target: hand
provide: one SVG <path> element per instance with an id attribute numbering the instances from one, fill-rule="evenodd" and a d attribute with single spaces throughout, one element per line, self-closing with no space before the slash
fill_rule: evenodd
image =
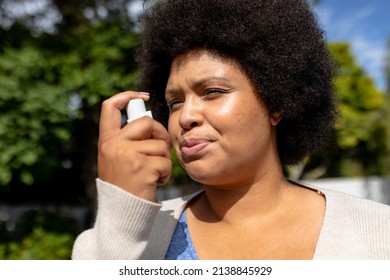
<path id="1" fill-rule="evenodd" d="M 169 151 L 170 147 L 170 138 L 166 129 L 158 122 L 147 116 L 137 119 L 121 128 L 121 111 L 128 103 L 132 99 L 141 98 L 147 101 L 150 97 L 131 91 L 127 91 L 115 95 L 103 102 L 100 119 L 99 137 L 98 146 L 98 175 L 100 179 L 115 185 L 141 198 L 155 202 L 156 200 L 156 189 L 158 185 L 162 185 L 167 183 L 171 175 L 172 169 L 172 164 Z"/>

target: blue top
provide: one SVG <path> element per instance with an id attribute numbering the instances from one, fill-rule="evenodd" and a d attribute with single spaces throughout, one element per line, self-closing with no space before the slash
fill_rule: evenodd
<path id="1" fill-rule="evenodd" d="M 186 216 L 186 212 L 184 210 L 181 215 L 177 224 L 165 257 L 166 260 L 197 260 L 199 259 L 194 247 L 189 233 Z"/>

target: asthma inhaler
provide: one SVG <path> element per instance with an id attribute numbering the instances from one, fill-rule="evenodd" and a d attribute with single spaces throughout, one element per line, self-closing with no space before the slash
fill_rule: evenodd
<path id="1" fill-rule="evenodd" d="M 152 118 L 152 116 L 151 111 L 146 111 L 146 109 L 145 104 L 143 99 L 133 99 L 129 101 L 127 108 L 127 114 L 128 118 L 127 122 L 129 123 L 134 120 L 144 116 L 148 116 Z"/>

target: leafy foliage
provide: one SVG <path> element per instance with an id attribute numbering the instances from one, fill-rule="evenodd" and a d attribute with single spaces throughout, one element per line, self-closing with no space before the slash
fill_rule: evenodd
<path id="1" fill-rule="evenodd" d="M 39 227 L 35 227 L 32 233 L 19 242 L 8 243 L 0 245 L 0 259 L 17 260 L 61 260 L 70 259 L 72 248 L 74 241 L 74 237 L 66 233 L 57 233 L 49 232 Z"/>
<path id="2" fill-rule="evenodd" d="M 388 130 L 386 126 L 386 100 L 384 94 L 377 89 L 372 79 L 365 74 L 363 70 L 355 61 L 351 53 L 350 46 L 346 43 L 331 43 L 329 48 L 334 58 L 338 71 L 338 76 L 334 82 L 335 91 L 338 98 L 340 118 L 336 126 L 335 134 L 326 152 L 313 156 L 306 164 L 303 177 L 334 176 L 349 176 L 378 175 L 385 174 L 387 168 L 384 160 L 390 149 L 390 145 L 387 140 Z"/>
<path id="3" fill-rule="evenodd" d="M 78 168 L 73 173 L 91 174 L 80 176 L 86 181 L 91 181 L 96 177 L 95 168 L 90 162 L 95 158 L 94 152 L 90 152 L 96 145 L 99 110 L 99 105 L 102 100 L 117 92 L 129 89 L 136 89 L 138 77 L 134 58 L 139 36 L 133 29 L 133 20 L 123 10 L 131 1 L 117 1 L 53 1 L 47 1 L 47 8 L 61 13 L 61 21 L 57 23 L 57 31 L 50 34 L 39 32 L 33 23 L 37 16 L 27 14 L 18 18 L 7 18 L 14 23 L 11 27 L 0 29 L 2 40 L 0 49 L 0 186 L 9 186 L 16 183 L 28 185 L 39 184 L 47 184 L 66 168 Z M 15 31 L 21 31 L 24 36 L 19 38 Z M 20 0 L 19 4 L 23 6 L 26 2 Z M 10 8 L 3 3 L 2 9 Z M 2 10 L 6 19 L 8 14 Z M 87 17 L 88 13 L 96 15 Z"/>
<path id="4" fill-rule="evenodd" d="M 0 245 L 0 259 L 21 260 L 53 260 L 70 259 L 73 243 L 78 230 L 76 221 L 58 212 L 51 212 L 46 210 L 40 211 L 31 211 L 26 213 L 19 221 L 15 229 L 9 232 L 0 222 L 0 234 L 2 241 Z"/>
<path id="5" fill-rule="evenodd" d="M 53 74 L 58 66 L 53 61 L 51 57 L 32 46 L 26 46 L 20 49 L 6 48 L 0 58 L 0 105 L 1 109 L 0 118 L 0 185 L 7 185 L 13 179 L 14 171 L 18 171 L 18 179 L 27 184 L 32 184 L 34 180 L 34 171 L 43 167 L 48 172 L 60 165 L 58 161 L 61 157 L 61 146 L 70 139 L 68 110 L 67 106 L 69 97 L 61 86 L 58 86 L 58 78 Z"/>

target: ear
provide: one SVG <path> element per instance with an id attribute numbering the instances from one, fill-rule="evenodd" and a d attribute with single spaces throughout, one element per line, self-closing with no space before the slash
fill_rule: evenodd
<path id="1" fill-rule="evenodd" d="M 273 112 L 275 113 L 271 113 L 270 118 L 271 125 L 275 126 L 281 121 L 282 117 L 280 112 Z"/>

